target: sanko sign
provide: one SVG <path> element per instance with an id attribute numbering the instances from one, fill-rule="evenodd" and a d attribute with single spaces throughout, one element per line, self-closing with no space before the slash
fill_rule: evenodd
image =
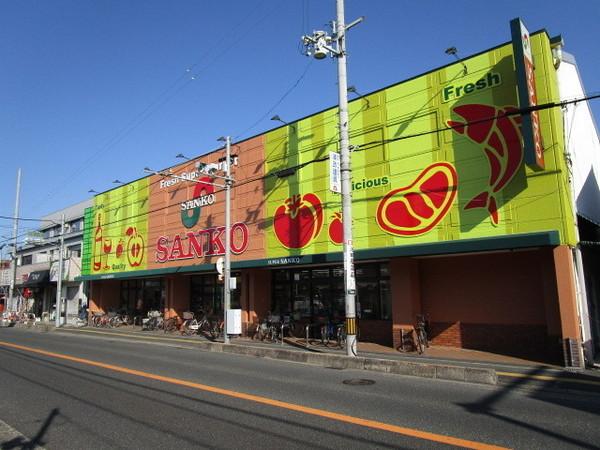
<path id="1" fill-rule="evenodd" d="M 533 107 L 537 105 L 537 95 L 535 83 L 534 64 L 531 46 L 531 39 L 528 31 L 520 19 L 516 18 L 510 22 L 511 30 L 519 97 L 519 104 L 520 108 L 524 109 Z M 540 121 L 538 111 L 533 111 L 522 116 L 522 131 L 524 143 L 526 163 L 535 169 L 545 169 L 545 162 L 543 152 L 543 145 L 540 127 Z"/>
<path id="2" fill-rule="evenodd" d="M 192 228 L 197 224 L 201 214 L 202 207 L 214 204 L 215 201 L 214 186 L 210 177 L 203 177 L 196 181 L 193 193 L 193 199 L 180 203 L 181 213 L 181 223 L 187 228 Z"/>
<path id="3" fill-rule="evenodd" d="M 160 236 L 157 241 L 155 258 L 156 262 L 161 263 L 172 261 L 221 255 L 225 254 L 224 236 L 225 232 L 225 227 L 215 227 L 193 232 L 188 232 L 184 234 L 176 234 L 172 240 L 167 236 Z M 249 230 L 246 224 L 242 223 L 235 223 L 231 228 L 230 232 L 231 250 L 233 254 L 241 254 L 247 249 L 249 241 Z"/>

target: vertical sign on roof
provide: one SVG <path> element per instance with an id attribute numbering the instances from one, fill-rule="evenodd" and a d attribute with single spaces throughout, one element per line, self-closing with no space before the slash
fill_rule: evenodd
<path id="1" fill-rule="evenodd" d="M 510 22 L 518 90 L 519 98 L 519 106 L 521 109 L 533 107 L 537 105 L 537 100 L 534 73 L 534 66 L 529 33 L 519 18 L 515 18 Z M 544 169 L 545 165 L 543 151 L 543 144 L 540 129 L 540 124 L 538 111 L 532 111 L 522 116 L 522 130 L 524 145 L 525 160 L 528 165 L 535 169 Z"/>
<path id="2" fill-rule="evenodd" d="M 330 189 L 332 192 L 339 193 L 341 192 L 341 187 L 340 154 L 336 152 L 330 152 L 329 156 L 330 166 Z"/>

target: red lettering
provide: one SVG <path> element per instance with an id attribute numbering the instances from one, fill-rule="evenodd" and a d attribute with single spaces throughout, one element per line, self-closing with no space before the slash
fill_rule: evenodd
<path id="1" fill-rule="evenodd" d="M 187 236 L 189 243 L 189 252 L 191 257 L 192 252 L 196 257 L 202 257 L 204 254 L 204 250 L 201 242 L 198 240 L 193 232 L 189 232 L 188 231 Z"/>
<path id="2" fill-rule="evenodd" d="M 169 241 L 167 237 L 162 236 L 158 238 L 156 246 L 156 261 L 162 263 L 167 261 L 168 259 L 168 245 Z"/>
<path id="3" fill-rule="evenodd" d="M 221 255 L 225 253 L 225 247 L 221 239 L 224 232 L 225 227 L 220 227 L 207 230 L 210 234 L 209 235 L 209 243 L 207 253 L 207 255 Z"/>
<path id="4" fill-rule="evenodd" d="M 193 232 L 188 232 L 184 235 L 175 234 L 171 245 L 169 237 L 165 236 L 159 237 L 156 244 L 156 262 L 162 263 L 193 258 L 201 258 L 205 256 L 225 255 L 225 246 L 223 240 L 225 227 L 215 227 Z M 235 254 L 240 254 L 247 250 L 249 243 L 249 230 L 246 224 L 242 223 L 234 223 L 230 229 L 231 251 Z"/>
<path id="5" fill-rule="evenodd" d="M 237 223 L 232 226 L 230 236 L 231 247 L 231 251 L 236 254 L 240 254 L 244 252 L 247 248 L 249 243 L 249 231 L 247 225 L 243 223 Z M 236 245 L 236 235 L 239 235 L 241 240 L 240 245 Z"/>
<path id="6" fill-rule="evenodd" d="M 183 252 L 182 244 L 180 235 L 176 235 L 174 239 L 170 254 L 169 256 L 169 260 L 174 260 L 190 258 L 192 254 Z"/>

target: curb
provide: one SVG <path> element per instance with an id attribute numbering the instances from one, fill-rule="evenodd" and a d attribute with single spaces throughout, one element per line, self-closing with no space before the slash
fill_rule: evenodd
<path id="1" fill-rule="evenodd" d="M 498 385 L 498 377 L 495 369 L 487 368 L 478 368 L 448 365 L 364 357 L 351 358 L 345 355 L 326 353 L 305 352 L 278 348 L 259 347 L 231 343 L 227 345 L 219 342 L 208 342 L 188 341 L 187 343 L 203 351 L 225 353 L 301 363 L 336 369 L 350 369 L 371 371 L 433 379 L 490 385 Z M 77 331 L 77 328 L 69 328 L 69 331 Z M 132 339 L 137 336 L 131 335 Z"/>
<path id="2" fill-rule="evenodd" d="M 419 363 L 384 359 L 360 357 L 353 358 L 343 355 L 320 353 L 306 353 L 284 349 L 266 348 L 232 344 L 226 345 L 219 343 L 202 343 L 199 347 L 207 351 L 228 353 L 249 356 L 296 362 L 337 369 L 355 369 L 442 380 L 491 385 L 497 385 L 498 379 L 495 369 L 476 368 L 426 363 Z"/>

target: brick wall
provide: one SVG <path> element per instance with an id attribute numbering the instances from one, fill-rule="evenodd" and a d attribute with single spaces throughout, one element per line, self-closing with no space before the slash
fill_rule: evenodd
<path id="1" fill-rule="evenodd" d="M 492 352 L 515 356 L 549 360 L 554 360 L 556 355 L 556 342 L 548 337 L 546 326 L 542 325 L 518 325 L 496 324 L 475 324 L 459 322 L 446 323 L 433 321 L 430 325 L 430 339 L 433 345 L 447 346 Z"/>

